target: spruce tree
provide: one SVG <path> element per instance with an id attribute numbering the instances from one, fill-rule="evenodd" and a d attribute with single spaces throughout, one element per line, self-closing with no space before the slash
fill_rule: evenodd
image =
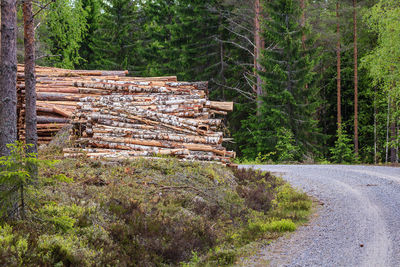
<path id="1" fill-rule="evenodd" d="M 157 0 L 146 3 L 146 17 L 148 20 L 146 23 L 146 49 L 143 50 L 147 62 L 146 75 L 177 75 L 180 80 L 210 80 L 218 75 L 220 68 L 220 43 L 216 40 L 221 30 L 220 27 L 222 20 L 215 11 L 216 0 L 189 0 L 173 1 Z"/>
<path id="2" fill-rule="evenodd" d="M 84 37 L 80 45 L 79 54 L 82 57 L 83 61 L 82 63 L 76 66 L 76 68 L 81 69 L 93 69 L 97 67 L 95 63 L 95 53 L 93 47 L 97 32 L 99 28 L 99 22 L 101 15 L 101 11 L 100 0 L 81 0 L 82 6 L 83 11 L 85 12 L 87 29 Z"/>
<path id="3" fill-rule="evenodd" d="M 314 63 L 313 58 L 313 51 L 304 48 L 313 46 L 309 43 L 304 47 L 302 43 L 302 37 L 306 28 L 300 25 L 302 12 L 298 1 L 293 0 L 264 1 L 264 7 L 270 18 L 264 19 L 263 28 L 263 37 L 269 49 L 264 50 L 260 63 L 263 69 L 260 73 L 263 81 L 263 91 L 261 111 L 243 123 L 249 130 L 248 138 L 253 140 L 251 146 L 256 147 L 256 151 L 248 146 L 244 150 L 252 157 L 259 153 L 266 154 L 277 151 L 277 144 L 282 138 L 279 133 L 286 132 L 292 133 L 295 141 L 295 145 L 298 146 L 303 155 L 314 151 L 318 132 L 314 115 L 319 104 L 316 98 L 316 90 L 312 83 Z M 296 160 L 301 160 L 297 153 Z M 306 42 L 312 42 L 311 38 Z M 277 160 L 280 155 L 276 155 Z"/>
<path id="4" fill-rule="evenodd" d="M 215 0 L 183 0 L 176 3 L 175 8 L 175 17 L 171 29 L 172 34 L 171 45 L 177 48 L 172 50 L 172 57 L 176 59 L 170 67 L 185 80 L 210 80 L 217 72 L 216 63 L 219 59 L 215 56 L 220 52 L 219 44 L 216 40 L 219 30 L 219 18 L 209 8 L 214 4 Z"/>
<path id="5" fill-rule="evenodd" d="M 89 47 L 95 51 L 95 59 L 93 67 L 112 70 L 122 70 L 126 69 L 131 70 L 137 62 L 135 60 L 136 47 L 138 43 L 137 33 L 139 30 L 139 26 L 137 20 L 137 16 L 138 6 L 137 1 L 131 0 L 111 0 L 102 2 L 102 8 L 103 12 L 100 20 L 98 29 L 93 40 L 93 44 Z"/>
<path id="6" fill-rule="evenodd" d="M 40 27 L 38 34 L 45 43 L 49 51 L 45 54 L 51 55 L 51 57 L 46 57 L 40 62 L 40 64 L 72 69 L 74 66 L 79 65 L 82 60 L 79 54 L 79 50 L 86 31 L 86 13 L 82 8 L 82 4 L 80 0 L 73 1 L 71 0 L 55 0 L 53 4 L 49 5 L 50 9 L 46 14 L 44 20 L 44 27 Z"/>

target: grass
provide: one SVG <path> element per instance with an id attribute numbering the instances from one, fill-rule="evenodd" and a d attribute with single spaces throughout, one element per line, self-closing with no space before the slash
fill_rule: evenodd
<path id="1" fill-rule="evenodd" d="M 251 170 L 232 170 L 218 165 L 198 163 L 181 162 L 171 158 L 152 160 L 143 159 L 115 164 L 91 161 L 83 157 L 78 159 L 65 159 L 59 162 L 55 169 L 42 169 L 39 174 L 45 178 L 59 173 L 73 179 L 73 183 L 44 183 L 35 193 L 36 200 L 31 207 L 31 212 L 25 221 L 4 221 L 0 223 L 0 265 L 48 266 L 200 266 L 230 265 L 255 242 L 262 240 L 273 240 L 285 232 L 295 230 L 297 224 L 306 220 L 311 209 L 311 201 L 306 195 L 293 189 L 282 180 L 267 173 Z M 59 157 L 58 150 L 52 149 L 40 156 L 44 158 Z"/>

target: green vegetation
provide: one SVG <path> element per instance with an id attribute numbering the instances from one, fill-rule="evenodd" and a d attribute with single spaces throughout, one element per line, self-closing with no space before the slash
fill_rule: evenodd
<path id="1" fill-rule="evenodd" d="M 143 159 L 119 164 L 106 164 L 81 158 L 79 159 L 68 159 L 58 162 L 55 169 L 44 167 L 40 169 L 39 180 L 44 181 L 32 193 L 35 201 L 30 204 L 30 210 L 25 219 L 13 220 L 3 217 L 0 226 L 0 265 L 21 265 L 26 266 L 49 265 L 53 266 L 134 265 L 180 265 L 184 266 L 209 265 L 229 265 L 234 263 L 242 248 L 255 241 L 273 239 L 285 232 L 294 231 L 298 223 L 303 223 L 311 210 L 311 201 L 306 195 L 295 190 L 281 180 L 269 174 L 251 170 L 232 170 L 218 165 L 183 162 L 168 158 L 156 160 Z M 71 178 L 69 182 L 49 181 L 54 175 Z M 50 158 L 49 154 L 41 157 Z"/>
<path id="2" fill-rule="evenodd" d="M 337 10 L 337 0 L 317 1 L 278 0 L 274 1 L 260 0 L 260 12 L 256 13 L 254 1 L 184 0 L 180 1 L 166 0 L 141 1 L 137 0 L 57 0 L 36 15 L 38 64 L 42 65 L 82 69 L 128 69 L 133 76 L 152 76 L 177 75 L 179 80 L 209 81 L 209 90 L 212 100 L 235 101 L 235 110 L 226 117 L 227 126 L 226 133 L 234 138 L 234 142 L 225 144 L 231 149 L 236 151 L 242 160 L 268 162 L 309 162 L 325 161 L 351 163 L 354 158 L 363 163 L 397 162 L 399 139 L 398 123 L 400 114 L 397 107 L 400 98 L 399 89 L 399 37 L 400 26 L 397 19 L 400 7 L 397 0 L 377 0 L 353 1 L 342 2 Z M 347 134 L 350 141 L 347 145 L 351 152 L 341 159 L 337 158 L 337 142 L 342 143 L 343 136 L 338 135 L 338 103 L 337 94 L 340 89 L 341 132 Z M 256 40 L 254 22 L 257 15 L 260 22 L 261 52 L 255 53 Z M 19 60 L 22 64 L 22 34 L 19 34 Z M 358 102 L 357 124 L 355 109 L 356 98 Z M 357 139 L 360 146 L 357 152 L 355 143 Z M 358 86 L 358 96 L 355 91 L 356 81 Z M 355 124 L 359 130 L 356 139 Z M 353 34 L 357 25 L 357 37 Z M 257 91 L 260 82 L 261 93 Z M 353 49 L 356 40 L 357 50 Z M 338 44 L 341 49 L 337 54 Z"/>
<path id="3" fill-rule="evenodd" d="M 348 136 L 344 130 L 344 128 L 341 124 L 338 129 L 337 135 L 337 139 L 334 147 L 330 149 L 332 156 L 332 161 L 336 163 L 352 163 L 356 162 L 355 156 L 354 155 L 353 148 L 351 144 L 351 140 Z"/>
<path id="4" fill-rule="evenodd" d="M 247 121 L 243 121 L 242 129 L 234 134 L 242 141 L 241 151 L 245 157 L 255 158 L 258 153 L 266 154 L 272 152 L 276 152 L 274 160 L 281 161 L 300 161 L 307 152 L 313 152 L 313 148 L 317 148 L 317 122 L 313 117 L 319 104 L 315 96 L 317 91 L 315 85 L 311 83 L 315 75 L 313 71 L 314 67 L 318 62 L 313 50 L 307 50 L 302 43 L 302 37 L 307 31 L 306 27 L 301 27 L 299 22 L 302 13 L 299 5 L 287 0 L 277 0 L 265 5 L 265 9 L 270 19 L 263 21 L 264 25 L 263 36 L 266 43 L 272 43 L 274 48 L 264 50 L 260 62 L 264 70 L 258 74 L 262 77 L 264 95 L 260 96 L 262 103 L 261 107 L 253 105 L 253 113 Z M 306 46 L 311 47 L 313 42 L 309 37 Z"/>
<path id="5" fill-rule="evenodd" d="M 38 159 L 36 153 L 26 153 L 28 145 L 18 141 L 14 144 L 8 144 L 7 146 L 10 150 L 10 155 L 6 156 L 0 157 L 0 183 L 0 218 L 13 218 L 17 217 L 25 219 L 27 210 L 32 202 L 35 201 L 37 186 L 43 183 L 50 183 L 56 181 L 68 182 L 70 180 L 62 174 L 56 175 L 50 175 L 41 180 L 37 180 L 35 176 L 32 175 L 32 169 L 38 166 L 46 166 L 51 168 L 57 161 Z"/>
<path id="6" fill-rule="evenodd" d="M 88 27 L 86 23 L 87 14 L 83 9 L 80 0 L 73 3 L 73 9 L 70 0 L 55 0 L 53 5 L 51 5 L 51 12 L 42 13 L 44 25 L 38 29 L 38 34 L 42 42 L 42 49 L 41 53 L 43 57 L 41 62 L 45 65 L 52 65 L 58 67 L 69 68 L 73 68 L 78 64 L 84 63 L 79 53 L 81 45 Z"/>

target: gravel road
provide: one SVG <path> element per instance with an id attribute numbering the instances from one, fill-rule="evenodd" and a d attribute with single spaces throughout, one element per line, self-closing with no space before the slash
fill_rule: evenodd
<path id="1" fill-rule="evenodd" d="M 312 219 L 309 225 L 302 227 L 292 235 L 284 237 L 268 246 L 243 264 L 247 266 L 265 266 L 267 262 L 271 266 L 400 266 L 400 168 L 366 166 L 316 165 L 273 165 L 251 166 L 247 165 L 242 167 L 252 167 L 279 174 L 294 186 L 301 189 L 319 200 L 321 204 L 316 217 Z"/>

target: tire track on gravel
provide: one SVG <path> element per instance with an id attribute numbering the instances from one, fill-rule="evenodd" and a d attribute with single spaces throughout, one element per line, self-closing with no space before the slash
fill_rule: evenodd
<path id="1" fill-rule="evenodd" d="M 296 233 L 284 237 L 261 251 L 256 255 L 241 264 L 243 266 L 265 266 L 266 261 L 272 266 L 400 266 L 400 169 L 396 168 L 378 167 L 327 165 L 267 165 L 253 167 L 276 173 L 284 173 L 283 178 L 324 203 L 316 218 L 311 221 L 309 226 L 301 227 Z M 240 166 L 246 168 L 252 166 Z"/>

